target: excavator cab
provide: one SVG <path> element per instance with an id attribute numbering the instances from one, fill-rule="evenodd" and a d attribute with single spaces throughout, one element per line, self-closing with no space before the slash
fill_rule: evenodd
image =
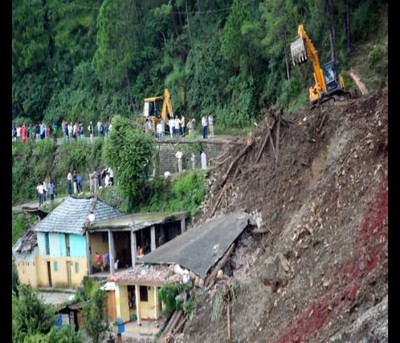
<path id="1" fill-rule="evenodd" d="M 337 70 L 335 61 L 332 61 L 322 66 L 323 73 L 324 75 L 327 92 L 327 95 L 330 95 L 339 89 L 341 89 L 340 86 Z"/>

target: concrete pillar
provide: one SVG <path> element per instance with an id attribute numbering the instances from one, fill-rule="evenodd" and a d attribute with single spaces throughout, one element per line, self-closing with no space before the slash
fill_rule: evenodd
<path id="1" fill-rule="evenodd" d="M 111 231 L 112 230 L 108 230 L 108 236 L 109 250 L 110 268 L 110 273 L 113 274 L 114 274 L 115 270 L 114 265 L 115 261 L 114 248 L 114 244 L 113 235 Z"/>
<path id="2" fill-rule="evenodd" d="M 185 218 L 184 218 L 182 219 L 181 220 L 181 234 L 185 232 L 186 230 L 186 225 Z"/>
<path id="3" fill-rule="evenodd" d="M 137 322 L 140 327 L 141 325 L 141 319 L 140 302 L 140 298 L 139 285 L 135 285 L 135 298 L 136 308 Z"/>
<path id="4" fill-rule="evenodd" d="M 151 251 L 154 251 L 156 249 L 155 234 L 155 226 L 153 226 L 150 228 L 151 240 Z"/>
<path id="5" fill-rule="evenodd" d="M 90 242 L 90 236 L 89 231 L 86 231 L 86 247 L 87 265 L 87 269 L 88 275 L 92 274 L 92 266 L 91 259 Z"/>
<path id="6" fill-rule="evenodd" d="M 136 232 L 131 231 L 131 259 L 132 267 L 135 267 L 136 263 L 136 257 L 137 247 Z"/>
<path id="7" fill-rule="evenodd" d="M 115 290 L 115 299 L 116 313 L 117 317 L 122 318 L 121 307 L 121 301 L 120 286 L 117 284 L 116 283 Z"/>
<path id="8" fill-rule="evenodd" d="M 157 286 L 154 286 L 154 296 L 155 312 L 155 319 L 158 320 L 159 318 L 159 311 L 158 294 L 158 290 Z"/>

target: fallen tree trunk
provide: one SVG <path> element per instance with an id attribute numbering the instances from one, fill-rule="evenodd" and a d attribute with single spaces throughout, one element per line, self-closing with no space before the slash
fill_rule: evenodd
<path id="1" fill-rule="evenodd" d="M 350 75 L 352 79 L 355 83 L 360 91 L 362 95 L 366 95 L 370 93 L 369 92 L 365 85 L 355 73 L 353 70 L 350 73 Z"/>
<path id="2" fill-rule="evenodd" d="M 269 137 L 270 137 L 271 131 L 269 130 L 266 136 L 260 149 L 255 162 L 256 165 L 259 161 L 262 155 L 262 153 L 264 149 Z M 275 124 L 275 120 L 272 125 L 273 125 L 272 128 L 273 128 Z"/>
<path id="3" fill-rule="evenodd" d="M 232 243 L 230 247 L 227 251 L 223 257 L 218 263 L 215 267 L 211 274 L 207 277 L 205 284 L 207 292 L 211 287 L 212 287 L 215 281 L 218 271 L 222 269 L 225 265 L 228 259 L 233 251 L 235 247 L 235 243 Z"/>

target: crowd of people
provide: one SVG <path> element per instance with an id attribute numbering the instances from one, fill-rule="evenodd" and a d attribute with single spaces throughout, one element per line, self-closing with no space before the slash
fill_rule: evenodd
<path id="1" fill-rule="evenodd" d="M 50 179 L 47 183 L 45 179 L 43 182 L 39 182 L 36 188 L 38 193 L 39 203 L 39 207 L 45 205 L 47 199 L 49 199 L 52 204 L 54 202 L 55 188 L 53 181 Z"/>
<path id="2" fill-rule="evenodd" d="M 112 128 L 111 122 L 107 120 L 104 124 L 100 119 L 97 123 L 96 128 L 93 124 L 91 120 L 89 124 L 86 128 L 82 121 L 75 121 L 75 122 L 63 120 L 61 126 L 61 134 L 66 140 L 70 141 L 73 139 L 82 139 L 89 136 L 92 142 L 97 130 L 97 137 L 107 137 Z M 37 141 L 52 138 L 56 141 L 59 132 L 57 123 L 53 123 L 52 125 L 41 122 L 41 123 L 25 125 L 25 123 L 20 126 L 13 124 L 12 127 L 12 141 L 21 141 L 25 144 L 28 139 L 32 141 Z"/>
<path id="3" fill-rule="evenodd" d="M 171 139 L 175 139 L 179 137 L 185 137 L 187 128 L 189 137 L 193 137 L 194 130 L 196 129 L 196 119 L 193 118 L 186 122 L 186 117 L 182 114 L 180 118 L 177 116 L 168 119 L 166 123 L 162 119 L 158 121 L 155 128 L 151 120 L 147 118 L 144 127 L 144 131 L 151 133 L 160 140 L 164 139 L 166 131 L 166 125 L 168 126 Z M 62 120 L 61 127 L 61 136 L 68 141 L 82 139 L 88 136 L 92 142 L 97 132 L 97 137 L 108 137 L 109 133 L 112 129 L 112 125 L 110 121 L 103 123 L 100 119 L 95 126 L 91 120 L 87 127 L 80 121 L 70 121 Z M 20 126 L 12 124 L 12 141 L 21 141 L 25 144 L 27 140 L 36 141 L 53 138 L 55 142 L 59 134 L 57 123 L 54 122 L 52 125 L 41 122 L 41 123 L 25 125 L 25 123 Z M 207 116 L 203 116 L 201 121 L 202 125 L 202 131 L 203 139 L 214 137 L 214 120 L 212 115 Z"/>
<path id="4" fill-rule="evenodd" d="M 179 137 L 186 137 L 186 130 L 188 130 L 188 137 L 193 137 L 194 132 L 196 128 L 196 120 L 194 117 L 186 122 L 186 117 L 182 114 L 180 118 L 176 114 L 174 117 L 167 119 L 167 123 L 162 119 L 158 121 L 154 129 L 151 119 L 147 118 L 144 125 L 144 132 L 150 133 L 155 135 L 158 140 L 163 140 L 166 133 L 170 135 L 171 139 L 175 139 Z M 202 116 L 202 128 L 203 138 L 205 139 L 214 137 L 214 120 L 212 115 L 207 116 Z M 167 125 L 170 131 L 166 131 L 166 127 Z"/>

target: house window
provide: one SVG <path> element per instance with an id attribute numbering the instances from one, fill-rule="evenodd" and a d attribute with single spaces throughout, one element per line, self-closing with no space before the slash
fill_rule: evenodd
<path id="1" fill-rule="evenodd" d="M 45 233 L 45 245 L 46 255 L 50 255 L 50 250 L 49 237 L 49 233 Z"/>
<path id="2" fill-rule="evenodd" d="M 54 262 L 54 272 L 58 272 L 58 262 Z"/>
<path id="3" fill-rule="evenodd" d="M 103 243 L 107 243 L 108 241 L 108 232 L 103 232 L 102 235 L 102 241 Z"/>
<path id="4" fill-rule="evenodd" d="M 69 234 L 65 234 L 65 238 L 66 250 L 66 256 L 70 256 L 70 239 Z"/>
<path id="5" fill-rule="evenodd" d="M 147 286 L 140 286 L 140 300 L 146 302 L 148 301 L 148 293 Z"/>
<path id="6" fill-rule="evenodd" d="M 77 275 L 80 271 L 80 267 L 78 262 L 75 262 L 75 271 Z"/>

